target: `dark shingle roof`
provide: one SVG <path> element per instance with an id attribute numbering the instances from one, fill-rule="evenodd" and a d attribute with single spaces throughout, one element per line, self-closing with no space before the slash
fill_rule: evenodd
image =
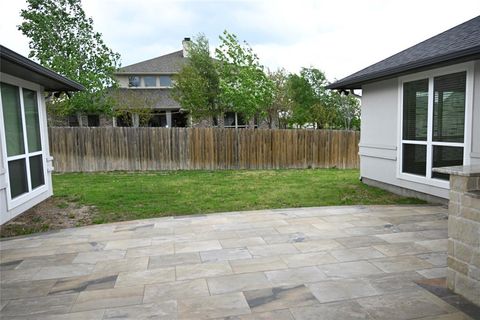
<path id="1" fill-rule="evenodd" d="M 171 53 L 141 62 L 126 66 L 119 69 L 118 73 L 141 73 L 145 72 L 158 73 L 178 73 L 186 60 L 183 55 L 183 50 L 182 50 Z"/>
<path id="2" fill-rule="evenodd" d="M 368 67 L 336 82 L 328 86 L 329 89 L 359 89 L 364 84 L 394 77 L 400 75 L 422 70 L 438 66 L 456 63 L 473 59 L 480 58 L 480 15 L 472 19 L 435 36 Z"/>
<path id="3" fill-rule="evenodd" d="M 0 71 L 4 73 L 12 75 L 25 80 L 39 84 L 47 91 L 80 91 L 85 89 L 82 85 L 59 74 L 7 48 L 0 44 Z"/>

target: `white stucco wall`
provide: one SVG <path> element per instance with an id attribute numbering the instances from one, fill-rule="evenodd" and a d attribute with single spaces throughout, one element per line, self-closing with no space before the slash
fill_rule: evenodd
<path id="1" fill-rule="evenodd" d="M 475 62 L 474 82 L 474 86 L 473 91 L 474 91 L 473 102 L 473 115 L 472 132 L 471 157 L 471 164 L 480 164 L 480 60 Z"/>
<path id="2" fill-rule="evenodd" d="M 422 183 L 414 182 L 398 177 L 398 162 L 399 126 L 399 79 L 396 78 L 365 85 L 362 88 L 361 138 L 359 151 L 361 176 L 369 179 L 447 199 L 450 191 L 446 188 Z M 471 123 L 471 146 L 470 163 L 480 163 L 480 61 L 476 61 L 474 75 L 474 97 Z"/>

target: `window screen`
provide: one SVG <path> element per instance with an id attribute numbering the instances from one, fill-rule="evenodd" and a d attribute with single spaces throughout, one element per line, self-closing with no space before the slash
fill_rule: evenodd
<path id="1" fill-rule="evenodd" d="M 454 166 L 459 165 L 463 165 L 463 147 L 438 146 L 433 146 L 432 163 L 432 168 L 439 167 Z M 445 180 L 449 180 L 449 175 L 435 172 L 432 172 L 432 177 Z"/>
<path id="2" fill-rule="evenodd" d="M 145 76 L 144 78 L 143 76 L 145 87 L 156 87 L 156 77 L 154 76 Z"/>
<path id="3" fill-rule="evenodd" d="M 423 141 L 427 140 L 427 129 L 428 107 L 428 78 L 416 81 L 404 83 L 403 88 L 403 140 L 419 140 Z"/>
<path id="4" fill-rule="evenodd" d="M 404 144 L 403 147 L 403 163 L 402 172 L 409 173 L 424 176 L 426 175 L 426 145 Z"/>
<path id="5" fill-rule="evenodd" d="M 433 115 L 433 141 L 450 142 L 464 142 L 465 108 L 466 73 L 462 72 L 438 77 L 434 77 L 434 92 Z"/>
<path id="6" fill-rule="evenodd" d="M 1 83 L 1 88 L 3 112 L 5 130 L 7 149 L 7 156 L 12 156 L 24 154 L 25 150 L 24 145 L 23 128 L 19 92 L 19 88 L 15 86 L 3 83 Z"/>
<path id="7" fill-rule="evenodd" d="M 165 87 L 170 87 L 172 86 L 172 82 L 171 77 L 166 75 L 162 75 L 161 77 L 160 75 L 160 86 Z"/>

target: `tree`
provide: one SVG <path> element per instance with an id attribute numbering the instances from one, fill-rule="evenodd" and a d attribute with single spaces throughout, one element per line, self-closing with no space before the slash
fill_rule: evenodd
<path id="1" fill-rule="evenodd" d="M 112 114 L 117 117 L 121 117 L 128 120 L 130 126 L 147 126 L 152 116 L 152 111 L 151 106 L 155 103 L 155 99 L 147 92 L 143 92 L 138 90 L 122 89 L 111 90 L 110 96 L 115 104 L 115 109 Z M 133 117 L 138 117 L 138 124 L 134 123 Z"/>
<path id="2" fill-rule="evenodd" d="M 339 122 L 338 125 L 347 130 L 356 129 L 360 129 L 360 102 L 358 98 L 351 94 L 347 95 L 338 93 L 337 91 L 333 91 L 330 93 L 334 104 L 335 104 L 338 111 L 338 118 Z"/>
<path id="3" fill-rule="evenodd" d="M 284 68 L 277 70 L 273 72 L 269 72 L 268 75 L 270 79 L 274 85 L 274 93 L 272 103 L 267 110 L 267 118 L 270 128 L 274 128 L 274 123 L 278 121 L 278 126 L 281 128 L 285 128 L 287 124 L 286 121 L 291 114 L 291 110 L 292 100 L 288 93 L 288 83 L 289 75 Z"/>
<path id="4" fill-rule="evenodd" d="M 69 100 L 64 97 L 54 100 L 51 107 L 56 113 L 65 115 L 79 112 L 92 113 L 109 113 L 111 106 L 109 99 L 105 95 L 107 87 L 115 86 L 113 73 L 119 66 L 120 55 L 114 52 L 103 42 L 101 34 L 93 30 L 93 20 L 86 17 L 85 13 L 82 8 L 80 0 L 27 0 L 28 8 L 21 10 L 21 17 L 25 20 L 17 27 L 23 34 L 30 38 L 29 46 L 30 50 L 29 57 L 37 60 L 41 64 L 67 77 L 80 83 L 85 87 L 85 91 L 74 93 Z"/>
<path id="5" fill-rule="evenodd" d="M 240 113 L 245 119 L 248 122 L 256 116 L 265 117 L 268 108 L 272 105 L 275 87 L 272 80 L 268 78 L 264 71 L 264 67 L 260 64 L 257 56 L 246 42 L 240 44 L 236 36 L 225 31 L 222 36 L 219 37 L 221 42 L 219 48 L 216 49 L 216 56 L 219 61 L 220 86 L 220 102 L 232 111 Z"/>
<path id="6" fill-rule="evenodd" d="M 218 115 L 223 113 L 224 109 L 219 102 L 219 75 L 215 61 L 211 58 L 208 39 L 203 34 L 199 34 L 194 40 L 189 43 L 188 50 L 188 60 L 179 73 L 174 77 L 174 81 L 172 94 L 174 99 L 179 102 L 182 108 L 186 109 L 195 120 L 199 120 Z"/>

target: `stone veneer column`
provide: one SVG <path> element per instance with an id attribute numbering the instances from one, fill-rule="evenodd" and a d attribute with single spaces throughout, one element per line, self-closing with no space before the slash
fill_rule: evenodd
<path id="1" fill-rule="evenodd" d="M 450 193 L 448 227 L 448 238 L 447 281 L 448 288 L 463 296 L 475 304 L 480 306 L 480 166 L 467 166 L 438 168 L 434 169 L 435 171 L 450 174 Z"/>

